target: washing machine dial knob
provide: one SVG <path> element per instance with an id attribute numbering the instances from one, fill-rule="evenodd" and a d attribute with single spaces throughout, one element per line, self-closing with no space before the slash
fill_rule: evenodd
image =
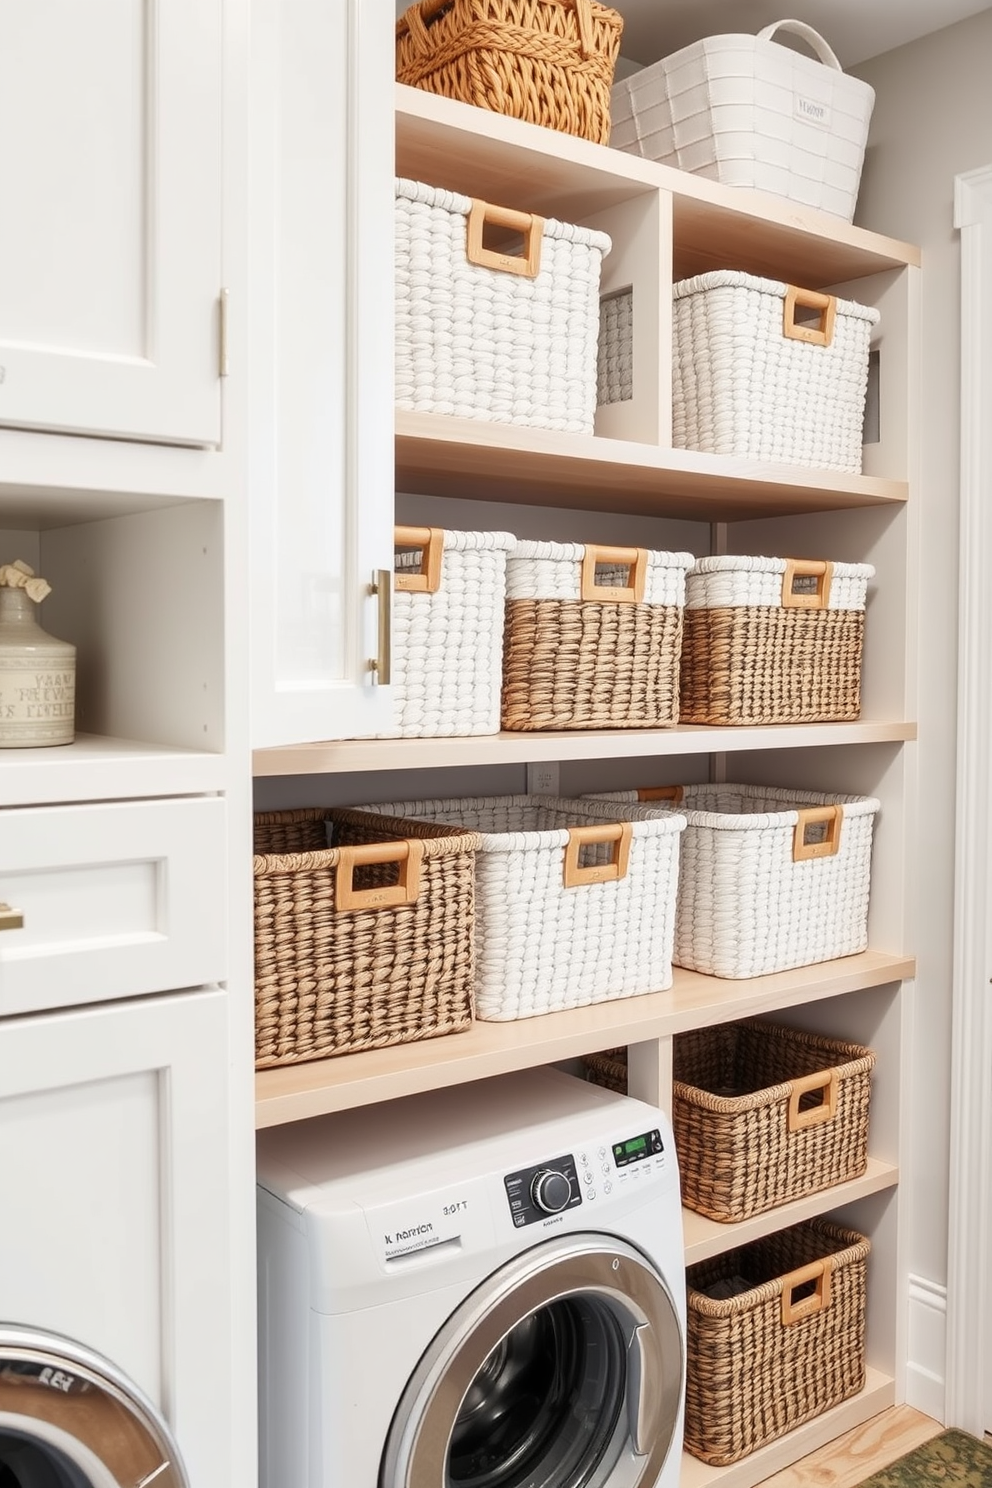
<path id="1" fill-rule="evenodd" d="M 568 1205 L 572 1196 L 571 1182 L 565 1173 L 557 1169 L 546 1169 L 536 1174 L 531 1183 L 531 1195 L 534 1205 L 546 1213 L 553 1214 L 563 1211 Z"/>

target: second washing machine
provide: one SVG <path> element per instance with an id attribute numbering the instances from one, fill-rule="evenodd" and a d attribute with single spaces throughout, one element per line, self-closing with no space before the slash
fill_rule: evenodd
<path id="1" fill-rule="evenodd" d="M 667 1118 L 657 1109 L 548 1068 L 510 1075 L 259 1133 L 258 1148 L 261 1488 L 677 1488 L 680 1470 L 685 1340 L 683 1239 L 677 1165 Z"/>

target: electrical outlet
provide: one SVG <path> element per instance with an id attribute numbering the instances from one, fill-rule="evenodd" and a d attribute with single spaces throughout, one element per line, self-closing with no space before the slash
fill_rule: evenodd
<path id="1" fill-rule="evenodd" d="M 541 763 L 531 763 L 526 766 L 526 788 L 528 794 L 541 794 L 557 796 L 559 792 L 559 762 L 543 762 Z"/>

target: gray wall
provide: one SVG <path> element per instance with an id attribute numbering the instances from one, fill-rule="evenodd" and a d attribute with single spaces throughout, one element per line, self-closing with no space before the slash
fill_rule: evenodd
<path id="1" fill-rule="evenodd" d="M 953 226 L 954 175 L 992 162 L 992 9 L 978 15 L 871 61 L 854 70 L 877 90 L 857 219 L 862 226 L 919 244 L 923 250 L 921 440 L 921 599 L 917 641 L 921 667 L 919 693 L 920 865 L 919 975 L 915 1003 L 910 1099 L 907 1103 L 911 1159 L 906 1261 L 910 1272 L 940 1286 L 946 1285 L 950 1053 L 950 999 L 954 853 L 959 441 L 960 267 L 958 236 Z"/>

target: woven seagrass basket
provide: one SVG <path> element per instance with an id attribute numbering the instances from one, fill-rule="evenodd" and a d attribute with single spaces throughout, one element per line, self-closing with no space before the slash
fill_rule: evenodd
<path id="1" fill-rule="evenodd" d="M 671 949 L 680 836 L 684 819 L 674 812 L 664 816 L 648 808 L 536 795 L 402 802 L 361 808 L 370 813 L 386 811 L 402 829 L 402 819 L 445 823 L 481 834 L 475 861 L 476 1017 L 489 1021 L 508 1021 L 666 989 L 672 982 Z"/>
<path id="2" fill-rule="evenodd" d="M 488 735 L 499 733 L 505 595 L 506 558 L 516 543 L 512 535 L 501 532 L 460 532 L 404 526 L 395 528 L 396 553 L 392 621 L 393 690 L 395 727 L 387 737 L 434 737 Z"/>
<path id="3" fill-rule="evenodd" d="M 782 464 L 859 473 L 862 467 L 862 442 L 871 335 L 880 313 L 855 302 L 734 271 L 720 269 L 679 282 L 673 288 L 673 443 L 675 447 Z M 815 324 L 805 319 L 808 311 L 816 312 Z"/>
<path id="4" fill-rule="evenodd" d="M 861 1391 L 865 1382 L 865 1327 L 869 1241 L 858 1233 L 816 1218 L 690 1267 L 687 1273 L 687 1366 L 684 1445 L 691 1454 L 715 1467 L 732 1464 Z"/>
<path id="5" fill-rule="evenodd" d="M 755 1020 L 742 1021 L 679 1034 L 674 1042 L 673 1124 L 685 1207 L 719 1222 L 739 1222 L 785 1203 L 862 1176 L 867 1166 L 871 1074 L 876 1056 L 870 1048 Z M 626 1094 L 626 1050 L 585 1056 L 587 1075 L 594 1082 Z"/>
<path id="6" fill-rule="evenodd" d="M 611 92 L 623 25 L 621 14 L 595 0 L 420 0 L 406 10 L 396 25 L 396 80 L 457 100 L 605 144 L 609 143 Z"/>
<path id="7" fill-rule="evenodd" d="M 264 1068 L 408 1042 L 468 1029 L 472 1016 L 474 893 L 474 855 L 479 839 L 474 834 L 431 824 L 374 820 L 349 810 L 317 808 L 256 814 L 255 821 L 254 887 L 256 1067 Z"/>
<path id="8" fill-rule="evenodd" d="M 594 432 L 601 267 L 612 241 L 604 232 L 519 211 L 418 182 L 398 178 L 395 184 L 395 399 L 398 408 L 573 433 Z M 503 251 L 483 240 L 492 227 L 518 233 L 522 251 L 516 254 L 503 233 Z"/>
<path id="9" fill-rule="evenodd" d="M 679 663 L 682 641 L 685 576 L 694 559 L 688 554 L 570 544 L 519 542 L 508 560 L 502 716 L 504 730 L 656 727 L 672 726 L 679 721 Z"/>
<path id="10" fill-rule="evenodd" d="M 681 845 L 674 964 L 709 975 L 733 979 L 755 977 L 858 953 L 867 948 L 873 826 L 880 804 L 876 798 L 727 783 L 596 794 L 594 798 L 609 803 L 653 800 L 656 810 L 675 809 L 688 821 Z"/>
<path id="11" fill-rule="evenodd" d="M 757 557 L 724 556 L 701 558 L 687 577 L 685 623 L 681 657 L 681 721 L 713 725 L 745 725 L 856 720 L 861 712 L 861 686 L 867 583 L 875 575 L 872 565 Z"/>

